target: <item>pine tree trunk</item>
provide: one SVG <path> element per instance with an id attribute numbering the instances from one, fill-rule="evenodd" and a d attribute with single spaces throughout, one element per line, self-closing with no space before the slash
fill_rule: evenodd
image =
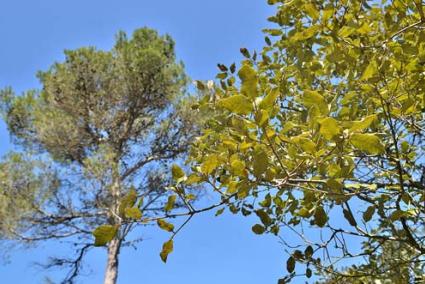
<path id="1" fill-rule="evenodd" d="M 118 275 L 119 255 L 120 251 L 121 241 L 118 239 L 114 239 L 109 243 L 108 248 L 108 256 L 106 269 L 105 273 L 104 284 L 116 284 Z"/>
<path id="2" fill-rule="evenodd" d="M 119 256 L 121 245 L 122 240 L 118 234 L 108 245 L 107 254 L 108 252 L 107 259 L 107 264 L 105 273 L 104 284 L 116 284 L 118 276 Z M 120 218 L 117 217 L 119 213 L 120 186 L 119 178 L 115 177 L 115 180 L 111 187 L 111 194 L 113 202 L 111 205 L 111 211 L 115 213 L 110 215 L 110 223 L 116 225 L 120 225 L 121 221 Z"/>

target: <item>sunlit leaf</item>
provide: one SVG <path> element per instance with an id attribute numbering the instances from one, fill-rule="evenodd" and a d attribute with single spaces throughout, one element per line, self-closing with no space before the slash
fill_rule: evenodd
<path id="1" fill-rule="evenodd" d="M 374 134 L 364 134 L 354 133 L 350 138 L 350 140 L 351 144 L 359 150 L 365 152 L 369 154 L 380 154 L 384 152 L 385 150 L 384 146 L 379 138 L 379 137 Z"/>
<path id="2" fill-rule="evenodd" d="M 165 221 L 162 219 L 158 219 L 157 221 L 157 225 L 162 229 L 169 232 L 173 232 L 174 228 L 174 225 Z"/>
<path id="3" fill-rule="evenodd" d="M 142 215 L 142 214 L 141 210 L 137 207 L 130 207 L 125 209 L 125 216 L 128 218 L 134 219 L 136 220 L 141 219 Z"/>
<path id="4" fill-rule="evenodd" d="M 160 251 L 160 256 L 163 262 L 166 263 L 167 261 L 168 256 L 173 250 L 173 241 L 171 238 L 170 240 L 164 243 L 162 249 L 161 253 Z"/>
<path id="5" fill-rule="evenodd" d="M 94 246 L 104 246 L 113 239 L 116 235 L 118 231 L 118 226 L 106 225 L 102 225 L 98 227 L 93 231 L 93 236 L 95 237 L 95 241 Z"/>
<path id="6" fill-rule="evenodd" d="M 244 115 L 249 114 L 253 111 L 253 107 L 252 103 L 249 99 L 248 97 L 241 95 L 233 95 L 229 97 L 222 99 L 218 102 L 219 105 L 232 112 L 237 114 L 241 114 Z"/>
<path id="7" fill-rule="evenodd" d="M 318 121 L 320 122 L 320 133 L 326 138 L 324 139 L 330 140 L 341 133 L 341 129 L 335 119 L 331 117 L 329 117 Z"/>

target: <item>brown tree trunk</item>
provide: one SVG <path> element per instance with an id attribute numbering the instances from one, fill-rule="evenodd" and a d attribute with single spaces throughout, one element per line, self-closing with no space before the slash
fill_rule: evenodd
<path id="1" fill-rule="evenodd" d="M 118 239 L 113 239 L 108 245 L 108 251 L 107 249 L 108 254 L 106 270 L 105 273 L 104 284 L 116 284 L 118 275 L 119 255 L 120 251 L 121 241 Z"/>

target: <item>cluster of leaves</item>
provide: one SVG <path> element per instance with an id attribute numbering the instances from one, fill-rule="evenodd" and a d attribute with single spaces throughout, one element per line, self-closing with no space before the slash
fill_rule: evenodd
<path id="1" fill-rule="evenodd" d="M 1 218 L 0 225 L 0 239 L 4 240 L 16 237 L 23 231 L 31 229 L 32 225 L 29 219 L 40 208 L 40 204 L 44 204 L 56 191 L 58 186 L 57 179 L 54 173 L 47 171 L 49 165 L 40 160 L 33 160 L 30 156 L 17 153 L 9 153 L 0 164 L 0 214 Z"/>
<path id="2" fill-rule="evenodd" d="M 287 263 L 288 276 L 282 279 L 283 283 L 298 275 L 312 276 L 313 270 L 321 274 L 327 273 L 344 277 L 371 277 L 378 280 L 388 274 L 375 274 L 378 270 L 371 269 L 379 255 L 387 255 L 386 248 L 396 243 L 404 247 L 409 253 L 398 259 L 391 267 L 401 266 L 409 268 L 412 263 L 422 268 L 408 272 L 423 274 L 425 247 L 425 167 L 424 113 L 425 109 L 425 21 L 422 1 L 334 1 L 270 0 L 268 4 L 278 4 L 276 14 L 268 19 L 278 27 L 265 30 L 265 46 L 259 54 L 241 48 L 244 58 L 238 71 L 234 64 L 229 67 L 219 64 L 218 84 L 194 107 L 211 113 L 202 134 L 196 141 L 190 156 L 192 171 L 186 178 L 186 182 L 207 184 L 220 195 L 233 213 L 256 214 L 261 222 L 252 228 L 255 234 L 271 233 L 281 237 L 289 256 Z M 355 269 L 338 271 L 345 260 L 363 263 Z M 346 244 L 351 243 L 363 243 L 363 249 L 355 249 Z M 305 265 L 305 273 L 296 268 L 296 263 Z M 199 81 L 198 86 L 204 93 L 207 88 Z"/>
<path id="3" fill-rule="evenodd" d="M 367 264 L 352 265 L 351 267 L 346 268 L 343 275 L 333 274 L 328 275 L 324 281 L 318 282 L 322 284 L 333 284 L 344 283 L 351 284 L 374 283 L 390 284 L 393 283 L 421 283 L 425 280 L 423 272 L 423 265 L 419 262 L 415 261 L 411 262 L 411 253 L 415 253 L 412 249 L 402 243 L 396 242 L 388 242 L 383 245 L 381 254 L 372 255 Z M 362 271 L 363 275 L 359 275 L 358 271 Z"/>

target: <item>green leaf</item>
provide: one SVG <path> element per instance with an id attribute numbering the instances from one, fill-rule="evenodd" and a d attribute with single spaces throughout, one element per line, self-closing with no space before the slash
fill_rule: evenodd
<path id="1" fill-rule="evenodd" d="M 211 173 L 217 168 L 218 164 L 218 156 L 213 154 L 214 155 L 211 155 L 207 156 L 203 163 L 202 162 L 201 169 L 202 173 L 207 174 L 207 175 Z"/>
<path id="2" fill-rule="evenodd" d="M 353 122 L 349 130 L 353 132 L 356 131 L 362 131 L 368 128 L 373 122 L 377 117 L 377 115 L 372 115 L 364 117 L 361 121 L 353 121 Z"/>
<path id="3" fill-rule="evenodd" d="M 311 154 L 315 154 L 316 152 L 316 144 L 308 138 L 298 136 L 292 138 L 292 142 L 299 146 L 306 152 Z"/>
<path id="4" fill-rule="evenodd" d="M 164 208 L 165 211 L 168 212 L 172 210 L 174 206 L 177 196 L 175 195 L 170 195 L 168 198 L 167 202 Z"/>
<path id="5" fill-rule="evenodd" d="M 202 179 L 198 174 L 194 173 L 193 173 L 188 176 L 186 181 L 185 182 L 186 185 L 190 185 L 199 183 Z"/>
<path id="6" fill-rule="evenodd" d="M 257 224 L 252 227 L 252 231 L 256 234 L 260 235 L 264 233 L 266 229 L 265 228 L 265 227 L 259 224 Z"/>
<path id="7" fill-rule="evenodd" d="M 242 82 L 242 84 L 241 93 L 246 96 L 253 98 L 257 97 L 258 93 L 257 86 L 257 74 L 255 70 L 248 64 L 244 64 L 239 71 L 238 74 Z"/>
<path id="8" fill-rule="evenodd" d="M 260 219 L 262 223 L 266 226 L 268 226 L 272 224 L 272 220 L 268 214 L 263 210 L 258 210 L 257 209 L 256 214 Z"/>
<path id="9" fill-rule="evenodd" d="M 312 270 L 309 268 L 307 268 L 306 271 L 306 276 L 307 278 L 311 278 L 312 274 Z"/>
<path id="10" fill-rule="evenodd" d="M 355 133 L 351 135 L 350 140 L 351 144 L 359 150 L 363 152 L 365 152 L 369 154 L 380 154 L 384 152 L 385 150 L 384 146 L 379 138 L 374 134 L 363 134 Z"/>
<path id="11" fill-rule="evenodd" d="M 406 217 L 408 215 L 407 212 L 400 210 L 396 210 L 391 214 L 390 219 L 392 221 L 396 221 L 402 218 L 402 217 Z"/>
<path id="12" fill-rule="evenodd" d="M 142 214 L 141 210 L 137 207 L 130 207 L 125 209 L 125 217 L 137 220 L 142 218 Z"/>
<path id="13" fill-rule="evenodd" d="M 220 208 L 222 209 L 217 210 L 215 214 L 216 217 L 222 214 L 223 214 L 225 208 Z"/>
<path id="14" fill-rule="evenodd" d="M 372 60 L 366 68 L 362 75 L 360 79 L 363 80 L 367 80 L 375 76 L 378 72 L 378 64 L 376 60 Z"/>
<path id="15" fill-rule="evenodd" d="M 295 257 L 290 256 L 292 257 L 289 257 L 287 261 L 286 266 L 288 272 L 291 273 L 295 270 L 295 266 L 296 262 L 294 258 Z"/>
<path id="16" fill-rule="evenodd" d="M 160 256 L 163 262 L 166 263 L 168 256 L 173 250 L 173 241 L 171 238 L 170 240 L 164 243 L 161 251 Z"/>
<path id="17" fill-rule="evenodd" d="M 307 107 L 317 107 L 320 111 L 324 115 L 328 114 L 329 110 L 328 111 L 328 106 L 324 97 L 317 91 L 305 90 L 302 97 L 301 98 L 301 103 Z"/>
<path id="18" fill-rule="evenodd" d="M 235 159 L 231 159 L 231 167 L 236 175 L 243 175 L 245 168 L 245 163 L 237 158 L 233 158 Z"/>
<path id="19" fill-rule="evenodd" d="M 324 137 L 325 139 L 330 140 L 341 133 L 341 129 L 335 119 L 331 117 L 327 117 L 329 118 L 326 118 L 319 120 L 320 128 L 320 132 Z"/>
<path id="20" fill-rule="evenodd" d="M 236 64 L 234 63 L 232 63 L 230 67 L 230 72 L 233 73 L 236 71 Z"/>
<path id="21" fill-rule="evenodd" d="M 158 219 L 157 221 L 157 225 L 162 229 L 169 232 L 173 232 L 174 228 L 174 225 L 165 221 L 161 219 Z"/>
<path id="22" fill-rule="evenodd" d="M 271 195 L 268 193 L 265 197 L 263 201 L 259 202 L 259 205 L 263 207 L 270 207 L 271 205 Z"/>
<path id="23" fill-rule="evenodd" d="M 266 172 L 268 165 L 268 158 L 266 153 L 264 149 L 261 145 L 257 145 L 254 149 L 253 158 L 253 169 L 254 175 L 258 178 L 260 178 L 262 174 Z"/>
<path id="24" fill-rule="evenodd" d="M 345 209 L 343 209 L 343 214 L 345 218 L 349 223 L 350 225 L 355 227 L 356 225 L 357 227 L 357 223 L 350 211 L 349 211 Z"/>
<path id="25" fill-rule="evenodd" d="M 303 41 L 308 39 L 312 37 L 317 33 L 320 28 L 320 26 L 316 25 L 315 26 L 311 26 L 298 32 L 290 38 L 294 42 L 299 41 Z"/>
<path id="26" fill-rule="evenodd" d="M 307 247 L 304 252 L 305 257 L 308 259 L 310 259 L 312 256 L 314 252 L 313 247 L 311 246 L 307 246 Z"/>
<path id="27" fill-rule="evenodd" d="M 314 216 L 314 220 L 315 224 L 319 226 L 320 227 L 324 227 L 329 219 L 326 212 L 325 211 L 322 206 L 320 206 L 316 208 Z"/>
<path id="28" fill-rule="evenodd" d="M 372 218 L 375 212 L 375 206 L 371 205 L 373 206 L 369 206 L 363 214 L 363 219 L 365 222 L 369 222 Z"/>
<path id="29" fill-rule="evenodd" d="M 307 207 L 303 207 L 298 211 L 297 215 L 304 218 L 309 218 L 311 215 L 311 209 L 310 211 Z"/>
<path id="30" fill-rule="evenodd" d="M 250 58 L 250 54 L 249 51 L 245 48 L 240 48 L 240 52 L 243 53 L 241 54 L 247 58 Z"/>
<path id="31" fill-rule="evenodd" d="M 174 164 L 172 166 L 172 176 L 174 180 L 175 181 L 177 182 L 186 175 L 185 174 L 184 172 L 178 165 Z"/>
<path id="32" fill-rule="evenodd" d="M 126 208 L 129 208 L 134 206 L 137 200 L 137 193 L 133 186 L 131 188 L 127 194 L 120 200 L 119 210 L 119 214 L 121 217 L 125 217 L 125 212 Z"/>
<path id="33" fill-rule="evenodd" d="M 259 105 L 259 108 L 262 109 L 267 110 L 273 107 L 279 94 L 279 89 L 273 89 L 262 99 Z"/>
<path id="34" fill-rule="evenodd" d="M 315 8 L 314 4 L 310 3 L 304 5 L 304 8 L 307 13 L 313 20 L 317 20 L 320 16 L 320 15 L 319 11 Z"/>
<path id="35" fill-rule="evenodd" d="M 234 113 L 244 115 L 250 114 L 253 110 L 253 105 L 251 101 L 246 96 L 242 95 L 232 95 L 232 96 L 222 99 L 218 101 L 218 105 Z"/>
<path id="36" fill-rule="evenodd" d="M 356 29 L 352 27 L 347 26 L 343 26 L 338 32 L 338 35 L 341 37 L 348 37 L 355 32 L 356 32 Z"/>
<path id="37" fill-rule="evenodd" d="M 93 235 L 95 237 L 95 241 L 94 246 L 104 246 L 113 239 L 116 235 L 118 231 L 118 226 L 106 225 L 101 225 L 94 230 Z"/>

